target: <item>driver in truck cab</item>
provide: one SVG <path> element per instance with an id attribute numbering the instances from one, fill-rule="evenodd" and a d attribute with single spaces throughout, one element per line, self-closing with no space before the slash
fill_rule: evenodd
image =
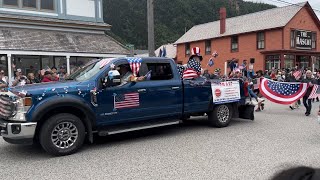
<path id="1" fill-rule="evenodd" d="M 145 80 L 145 77 L 144 76 L 140 77 L 135 77 L 132 72 L 129 65 L 127 64 L 123 64 L 125 65 L 120 65 L 118 68 L 120 73 L 121 81 L 121 86 L 127 84 L 129 82 L 140 82 Z"/>

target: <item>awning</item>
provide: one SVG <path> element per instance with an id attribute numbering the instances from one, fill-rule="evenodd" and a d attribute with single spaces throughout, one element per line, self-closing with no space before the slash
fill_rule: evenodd
<path id="1" fill-rule="evenodd" d="M 303 50 L 272 50 L 268 51 L 261 51 L 262 54 L 289 54 L 302 55 L 311 56 L 309 55 L 314 56 L 320 56 L 320 52 L 319 51 Z"/>
<path id="2" fill-rule="evenodd" d="M 56 31 L 44 30 L 12 28 L 0 28 L 0 50 L 21 51 L 36 51 L 55 52 L 78 53 L 103 54 L 116 54 L 129 55 L 129 50 L 112 38 L 104 34 L 98 34 Z"/>

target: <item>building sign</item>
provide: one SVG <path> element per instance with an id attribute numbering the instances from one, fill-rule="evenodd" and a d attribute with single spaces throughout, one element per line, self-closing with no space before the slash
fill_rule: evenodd
<path id="1" fill-rule="evenodd" d="M 312 49 L 312 33 L 311 31 L 297 30 L 296 31 L 296 48 L 299 49 Z"/>

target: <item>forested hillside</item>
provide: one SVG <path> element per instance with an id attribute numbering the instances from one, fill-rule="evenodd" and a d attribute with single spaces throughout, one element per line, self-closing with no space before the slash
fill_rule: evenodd
<path id="1" fill-rule="evenodd" d="M 262 3 L 247 2 L 240 0 L 155 0 L 155 35 L 156 47 L 166 43 L 170 43 L 174 42 L 185 33 L 185 31 L 198 24 L 214 21 L 219 19 L 219 11 L 220 7 L 227 7 L 227 16 L 232 17 L 268 9 L 276 7 L 275 6 Z M 147 0 L 103 0 L 104 12 L 104 21 L 112 25 L 112 31 L 107 33 L 109 34 L 124 44 L 134 44 L 136 49 L 147 49 Z"/>

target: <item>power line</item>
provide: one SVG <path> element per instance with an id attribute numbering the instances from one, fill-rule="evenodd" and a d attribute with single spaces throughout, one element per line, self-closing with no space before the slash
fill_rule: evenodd
<path id="1" fill-rule="evenodd" d="M 282 0 L 268 0 L 273 2 L 277 2 L 280 3 L 278 2 L 289 5 L 293 5 L 301 7 L 303 7 L 303 6 L 289 2 Z M 311 8 L 315 11 L 320 12 L 320 10 L 313 8 Z"/>

